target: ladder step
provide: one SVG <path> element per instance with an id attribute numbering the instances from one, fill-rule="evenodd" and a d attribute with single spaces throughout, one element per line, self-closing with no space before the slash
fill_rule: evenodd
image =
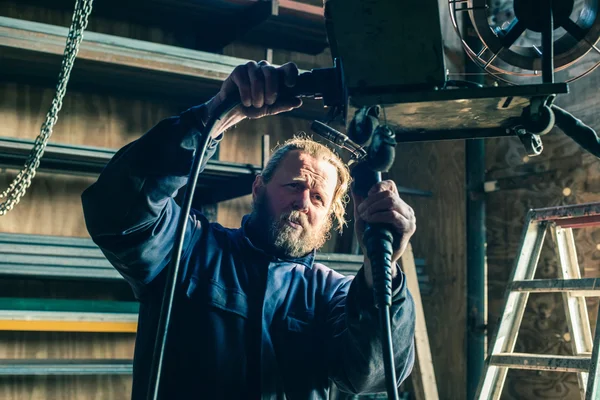
<path id="1" fill-rule="evenodd" d="M 570 292 L 571 296 L 582 297 L 600 297 L 600 278 L 584 278 L 580 279 L 540 279 L 525 281 L 514 281 L 511 285 L 511 290 L 518 292 L 546 293 L 553 292 Z"/>
<path id="2" fill-rule="evenodd" d="M 539 370 L 563 372 L 588 372 L 590 364 L 590 357 L 580 356 L 548 355 L 529 354 L 519 353 L 500 353 L 491 356 L 490 363 L 492 365 L 518 369 Z"/>

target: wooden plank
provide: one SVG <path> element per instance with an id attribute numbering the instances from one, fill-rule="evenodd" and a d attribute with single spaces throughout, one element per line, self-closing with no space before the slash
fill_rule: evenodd
<path id="1" fill-rule="evenodd" d="M 437 386 L 429 339 L 419 285 L 412 246 L 409 243 L 401 259 L 401 267 L 405 274 L 407 286 L 414 300 L 415 306 L 415 363 L 413 371 L 411 375 L 412 382 L 415 389 L 415 396 L 417 400 L 435 400 L 439 399 Z"/>
<path id="2" fill-rule="evenodd" d="M 137 329 L 137 320 L 138 304 L 133 302 L 124 302 L 108 301 L 39 299 L 21 298 L 0 298 L 0 331 L 31 331 L 76 332 L 92 332 L 135 333 Z"/>
<path id="3" fill-rule="evenodd" d="M 140 25 L 171 33 L 188 46 L 207 51 L 219 50 L 218 45 L 226 44 L 235 38 L 246 46 L 250 44 L 313 54 L 319 54 L 328 46 L 325 28 L 322 3 L 318 6 L 290 0 L 280 0 L 275 2 L 279 11 L 263 19 L 259 19 L 245 29 L 240 29 L 237 35 L 228 37 L 228 41 L 224 40 L 227 32 L 239 29 L 236 25 L 244 25 L 248 16 L 259 3 L 271 3 L 264 0 L 143 0 L 128 0 L 128 7 L 123 7 L 119 0 L 106 0 L 94 4 L 94 10 L 91 16 L 91 26 L 95 29 L 99 26 L 106 29 L 106 20 L 126 21 L 126 29 Z M 55 0 L 50 3 L 40 0 L 20 0 L 24 4 L 67 12 L 72 12 L 73 4 L 70 0 Z M 268 6 L 272 4 L 261 4 L 257 7 Z M 129 33 L 125 28 L 123 34 Z M 95 24 L 98 20 L 103 23 Z"/>
<path id="4" fill-rule="evenodd" d="M 35 360 L 13 359 L 4 359 L 0 361 L 0 376 L 29 376 L 33 375 L 46 376 L 67 375 L 71 376 L 82 375 L 131 375 L 133 371 L 133 364 L 132 360 L 111 359 L 73 360 L 61 360 L 39 359 Z"/>
<path id="5" fill-rule="evenodd" d="M 590 364 L 590 358 L 583 356 L 546 355 L 516 353 L 502 353 L 490 356 L 490 362 L 492 365 L 510 368 L 546 371 L 575 372 L 588 372 Z"/>
<path id="6" fill-rule="evenodd" d="M 169 73 L 197 78 L 199 82 L 212 83 L 212 87 L 225 79 L 237 65 L 244 63 L 244 60 L 226 56 L 127 38 L 86 31 L 77 58 L 110 65 L 130 67 L 141 70 Z M 26 50 L 48 55 L 63 55 L 68 29 L 62 27 L 5 17 L 0 17 L 0 47 L 8 49 Z"/>

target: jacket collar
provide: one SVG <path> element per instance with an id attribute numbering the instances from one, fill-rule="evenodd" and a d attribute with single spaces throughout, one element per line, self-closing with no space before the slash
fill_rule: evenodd
<path id="1" fill-rule="evenodd" d="M 275 262 L 279 262 L 300 264 L 305 266 L 309 268 L 312 268 L 315 258 L 316 250 L 314 249 L 306 255 L 298 258 L 294 258 L 290 257 L 282 258 L 274 256 L 266 252 L 262 249 L 254 245 L 248 236 L 247 231 L 249 224 L 250 219 L 250 215 L 245 215 L 242 220 L 240 231 L 244 242 L 253 250 L 262 254 L 266 256 Z"/>

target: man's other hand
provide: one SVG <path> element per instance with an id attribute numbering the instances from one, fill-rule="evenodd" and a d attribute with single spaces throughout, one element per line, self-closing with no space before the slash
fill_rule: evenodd
<path id="1" fill-rule="evenodd" d="M 388 225 L 394 235 L 397 239 L 395 240 L 392 258 L 393 272 L 394 277 L 396 274 L 395 265 L 405 250 L 411 237 L 414 233 L 416 229 L 416 220 L 414 212 L 412 208 L 400 198 L 395 182 L 388 180 L 376 183 L 369 191 L 366 198 L 362 198 L 353 192 L 355 221 L 355 231 L 360 245 L 365 255 L 365 277 L 369 286 L 372 287 L 372 279 L 369 260 L 366 256 L 366 251 L 363 241 L 363 236 L 366 223 L 380 223 Z"/>

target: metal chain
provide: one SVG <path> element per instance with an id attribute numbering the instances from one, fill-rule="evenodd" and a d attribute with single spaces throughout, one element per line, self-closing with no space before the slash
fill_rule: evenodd
<path id="1" fill-rule="evenodd" d="M 40 134 L 36 139 L 33 147 L 24 167 L 5 191 L 0 194 L 0 199 L 7 198 L 0 205 L 0 216 L 4 215 L 14 207 L 24 195 L 36 173 L 54 126 L 58 119 L 58 114 L 62 106 L 63 99 L 66 93 L 67 84 L 83 37 L 83 33 L 88 24 L 88 19 L 92 9 L 93 0 L 76 0 L 72 21 L 68 34 L 55 94 L 51 107 L 41 128 Z"/>

